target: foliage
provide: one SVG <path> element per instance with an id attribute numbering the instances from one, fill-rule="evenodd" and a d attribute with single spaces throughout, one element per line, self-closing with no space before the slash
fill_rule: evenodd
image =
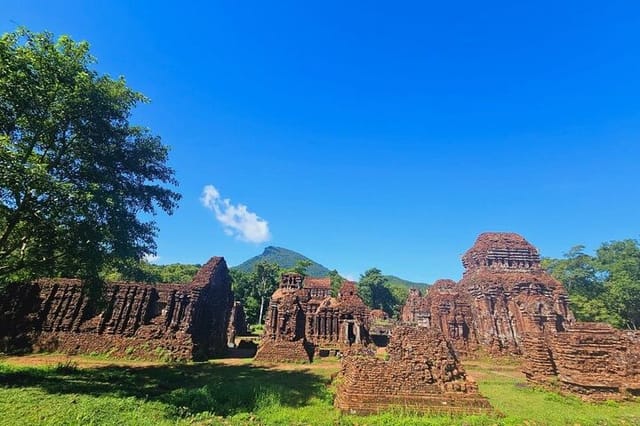
<path id="1" fill-rule="evenodd" d="M 405 303 L 408 297 L 409 293 L 409 288 L 402 284 L 390 283 L 388 284 L 393 300 L 392 313 L 391 315 L 397 318 L 401 317 L 400 316 L 402 307 Z"/>
<path id="2" fill-rule="evenodd" d="M 202 265 L 188 264 L 179 264 L 179 263 L 163 265 L 157 265 L 144 261 L 134 263 L 128 268 L 121 268 L 118 270 L 114 268 L 107 268 L 103 271 L 102 276 L 105 281 L 132 281 L 158 283 L 190 283 Z"/>
<path id="3" fill-rule="evenodd" d="M 358 283 L 358 293 L 364 302 L 373 309 L 382 309 L 390 315 L 392 315 L 395 301 L 387 280 L 382 274 L 380 270 L 376 268 L 371 268 L 362 274 Z"/>
<path id="4" fill-rule="evenodd" d="M 594 256 L 585 254 L 583 245 L 574 247 L 561 259 L 543 259 L 543 266 L 555 277 L 563 283 L 569 293 L 571 307 L 578 320 L 587 321 L 605 321 L 615 326 L 636 329 L 640 326 L 640 246 L 637 240 L 628 239 L 603 243 Z"/>
<path id="5" fill-rule="evenodd" d="M 33 33 L 23 28 L 0 37 L 0 277 L 12 279 L 59 275 L 96 277 L 105 264 L 118 268 L 123 261 L 141 259 L 144 254 L 155 252 L 155 222 L 142 220 L 137 214 L 154 215 L 158 208 L 171 214 L 181 197 L 163 184 L 175 184 L 174 173 L 167 165 L 168 149 L 148 129 L 129 123 L 132 107 L 148 99 L 127 86 L 123 78 L 114 79 L 90 69 L 94 61 L 86 42 L 77 43 L 65 35 L 54 41 L 51 33 Z"/>
<path id="6" fill-rule="evenodd" d="M 232 280 L 232 286 L 236 299 L 242 301 L 248 324 L 257 324 L 261 323 L 260 311 L 264 311 L 265 305 L 278 286 L 279 278 L 282 271 L 277 264 L 265 262 L 259 262 L 254 265 L 253 271 L 249 273 L 243 272 L 237 269 L 231 269 L 230 273 Z"/>
<path id="7" fill-rule="evenodd" d="M 331 296 L 333 297 L 337 297 L 340 289 L 342 285 L 345 280 L 338 272 L 336 269 L 333 270 L 329 272 L 329 277 L 331 281 Z"/>

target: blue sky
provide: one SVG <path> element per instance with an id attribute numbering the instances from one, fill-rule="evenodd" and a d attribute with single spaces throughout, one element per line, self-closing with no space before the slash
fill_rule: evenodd
<path id="1" fill-rule="evenodd" d="M 202 263 L 213 255 L 224 255 L 231 266 L 261 252 L 266 245 L 286 246 L 354 278 L 372 266 L 407 279 L 430 282 L 440 277 L 460 278 L 462 271 L 460 257 L 483 231 L 511 231 L 520 233 L 548 256 L 559 256 L 578 243 L 594 249 L 603 241 L 639 237 L 640 191 L 638 184 L 640 148 L 640 3 L 634 2 L 463 2 L 316 2 L 235 2 L 51 1 L 5 0 L 0 5 L 0 31 L 11 31 L 18 25 L 90 41 L 99 72 L 125 76 L 130 86 L 146 94 L 153 101 L 136 109 L 133 121 L 148 126 L 172 147 L 171 158 L 184 197 L 174 216 L 159 215 L 158 262 Z"/>

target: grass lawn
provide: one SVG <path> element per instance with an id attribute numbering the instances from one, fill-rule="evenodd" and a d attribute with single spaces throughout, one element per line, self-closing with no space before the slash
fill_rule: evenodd
<path id="1" fill-rule="evenodd" d="M 478 381 L 482 392 L 503 416 L 423 417 L 398 412 L 365 417 L 342 415 L 332 407 L 333 390 L 330 384 L 332 374 L 339 370 L 339 362 L 327 359 L 310 365 L 255 365 L 246 360 L 233 359 L 191 364 L 160 364 L 110 360 L 90 357 L 66 357 L 57 355 L 0 358 L 0 425 L 116 425 L 129 424 L 152 425 L 264 424 L 285 425 L 447 425 L 640 425 L 640 402 L 589 404 L 573 398 L 533 389 L 526 385 L 515 363 L 468 362 L 468 369 Z"/>

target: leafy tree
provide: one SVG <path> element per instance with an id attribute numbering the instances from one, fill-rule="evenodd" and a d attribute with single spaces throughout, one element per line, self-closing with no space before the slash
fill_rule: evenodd
<path id="1" fill-rule="evenodd" d="M 252 274 L 235 269 L 230 269 L 230 274 L 232 281 L 232 289 L 236 299 L 242 302 L 248 322 L 252 324 L 257 323 L 258 314 L 260 306 L 259 302 L 255 296 L 255 287 L 252 280 Z"/>
<path id="2" fill-rule="evenodd" d="M 155 283 L 190 283 L 202 265 L 190 264 L 179 264 L 155 265 L 144 260 L 139 262 L 130 262 L 127 264 L 121 263 L 121 269 L 116 269 L 112 267 L 105 268 L 100 276 L 106 281 L 133 281 Z"/>
<path id="3" fill-rule="evenodd" d="M 260 262 L 254 265 L 254 269 L 251 273 L 246 273 L 236 269 L 231 269 L 230 272 L 232 280 L 232 288 L 237 299 L 243 303 L 248 322 L 254 324 L 261 324 L 264 316 L 264 308 L 266 302 L 277 288 L 281 271 L 278 265 L 274 263 L 264 262 Z"/>
<path id="4" fill-rule="evenodd" d="M 139 212 L 147 218 L 159 209 L 171 215 L 181 196 L 164 185 L 176 183 L 173 170 L 167 166 L 168 148 L 147 129 L 130 123 L 131 110 L 137 103 L 148 102 L 143 95 L 129 88 L 122 77 L 118 79 L 99 74 L 91 68 L 95 61 L 86 42 L 77 43 L 66 35 L 54 40 L 50 33 L 33 33 L 23 28 L 0 37 L 0 280 L 57 275 L 76 275 L 95 278 L 106 264 L 121 269 L 155 250 L 156 225 L 152 220 L 139 218 Z"/>
<path id="5" fill-rule="evenodd" d="M 331 296 L 336 297 L 337 297 L 340 289 L 345 279 L 339 274 L 337 270 L 333 269 L 335 270 L 330 271 L 329 276 L 329 277 L 331 281 Z"/>
<path id="6" fill-rule="evenodd" d="M 390 284 L 389 287 L 393 300 L 392 311 L 391 315 L 397 318 L 401 317 L 400 316 L 402 307 L 405 303 L 408 297 L 409 293 L 409 288 L 406 286 L 395 284 Z"/>
<path id="7" fill-rule="evenodd" d="M 193 264 L 178 264 L 156 265 L 145 262 L 153 273 L 158 277 L 157 282 L 164 283 L 190 283 L 193 279 L 201 267 L 201 265 Z"/>
<path id="8" fill-rule="evenodd" d="M 584 246 L 580 245 L 571 248 L 568 253 L 564 254 L 564 259 L 543 259 L 542 266 L 563 283 L 567 291 L 572 294 L 581 295 L 590 298 L 598 296 L 604 289 L 602 281 L 599 278 L 595 264 L 596 262 L 595 258 L 584 253 Z"/>
<path id="9" fill-rule="evenodd" d="M 258 324 L 262 324 L 265 300 L 269 298 L 278 286 L 278 280 L 280 276 L 280 269 L 278 265 L 266 262 L 259 262 L 254 267 L 253 276 L 252 278 L 255 284 L 257 290 L 257 294 L 260 299 L 260 310 L 258 318 Z"/>
<path id="10" fill-rule="evenodd" d="M 374 309 L 381 309 L 391 315 L 393 314 L 393 307 L 395 303 L 393 296 L 389 287 L 388 286 L 388 279 L 384 276 L 382 274 L 380 270 L 376 268 L 371 268 L 361 275 L 358 285 L 358 292 L 360 296 L 367 305 Z"/>
<path id="11" fill-rule="evenodd" d="M 564 259 L 543 259 L 543 266 L 555 277 L 563 283 L 569 294 L 571 308 L 578 320 L 585 321 L 605 321 L 617 327 L 626 327 L 636 329 L 640 326 L 640 247 L 637 240 L 624 240 L 602 244 L 594 256 L 585 255 L 583 246 L 574 247 L 565 255 Z"/>
<path id="12" fill-rule="evenodd" d="M 597 251 L 597 262 L 605 277 L 605 284 L 606 292 L 605 299 L 609 308 L 621 326 L 636 329 L 640 326 L 640 246 L 637 240 L 627 239 L 627 240 L 604 243 Z"/>

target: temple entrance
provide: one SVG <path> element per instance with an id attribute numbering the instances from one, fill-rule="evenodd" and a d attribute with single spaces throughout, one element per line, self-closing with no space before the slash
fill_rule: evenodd
<path id="1" fill-rule="evenodd" d="M 342 332 L 342 340 L 344 343 L 349 345 L 361 343 L 361 335 L 360 324 L 351 316 L 343 319 Z"/>
<path id="2" fill-rule="evenodd" d="M 351 344 L 355 343 L 355 336 L 356 338 L 354 331 L 354 323 L 352 322 L 348 322 L 347 325 L 347 339 L 349 344 Z"/>

